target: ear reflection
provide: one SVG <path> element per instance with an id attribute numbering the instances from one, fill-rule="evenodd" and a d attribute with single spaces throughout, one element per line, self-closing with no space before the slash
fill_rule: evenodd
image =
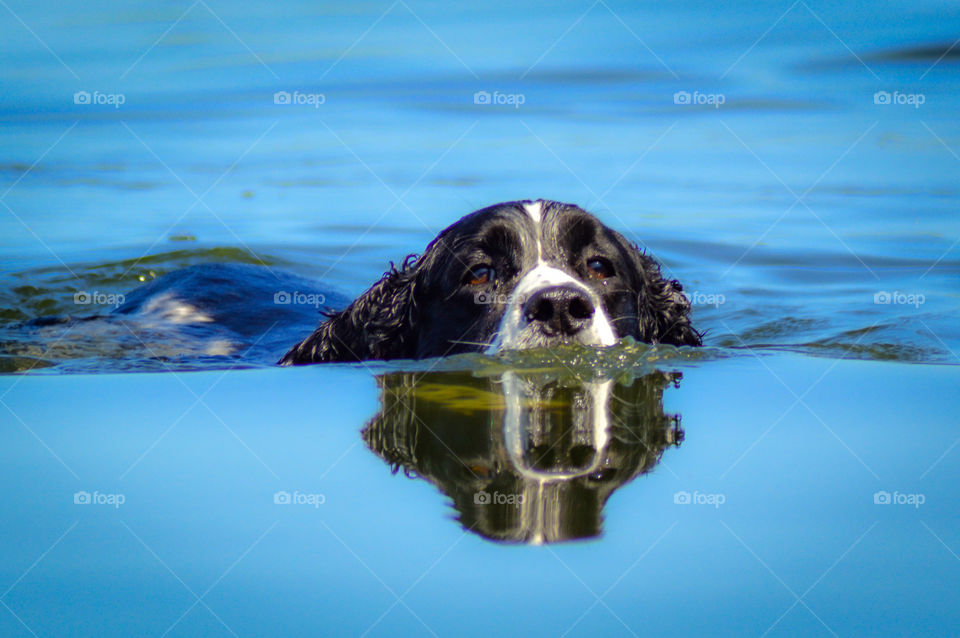
<path id="1" fill-rule="evenodd" d="M 362 432 L 366 444 L 396 470 L 428 480 L 450 497 L 464 527 L 491 540 L 539 544 L 600 536 L 603 506 L 614 490 L 655 467 L 665 449 L 683 440 L 679 417 L 663 414 L 662 393 L 668 385 L 679 383 L 681 374 L 656 372 L 624 382 L 611 380 L 581 381 L 567 376 L 516 371 L 493 377 L 477 377 L 465 372 L 396 373 L 380 376 L 381 409 Z"/>

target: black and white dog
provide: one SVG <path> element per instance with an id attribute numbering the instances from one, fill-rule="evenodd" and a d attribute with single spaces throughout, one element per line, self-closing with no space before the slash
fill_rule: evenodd
<path id="1" fill-rule="evenodd" d="M 701 345 L 701 334 L 690 325 L 690 305 L 677 281 L 663 277 L 657 262 L 578 206 L 540 200 L 502 203 L 471 213 L 439 234 L 419 258 L 409 257 L 351 303 L 319 282 L 280 270 L 238 263 L 200 263 L 174 270 L 123 295 L 124 300 L 104 314 L 42 316 L 0 330 L 0 370 L 17 370 L 72 361 L 82 370 L 88 358 L 124 369 L 156 369 L 156 365 L 203 369 L 208 365 L 245 363 L 274 364 L 283 352 L 280 364 L 428 358 L 467 352 L 489 352 L 570 344 L 610 346 L 626 335 L 647 343 Z M 315 325 L 317 308 L 323 308 L 326 319 L 294 348 L 289 346 Z M 316 303 L 293 303 L 289 291 L 305 294 Z"/>
<path id="2" fill-rule="evenodd" d="M 657 262 L 577 205 L 541 200 L 502 203 L 474 212 L 441 232 L 418 258 L 408 257 L 400 268 L 392 267 L 381 279 L 343 311 L 330 314 L 311 335 L 289 351 L 279 362 L 285 365 L 324 362 L 436 357 L 468 352 L 545 347 L 573 343 L 608 347 L 627 335 L 647 343 L 699 346 L 702 335 L 690 325 L 690 306 L 678 281 L 664 278 Z"/>

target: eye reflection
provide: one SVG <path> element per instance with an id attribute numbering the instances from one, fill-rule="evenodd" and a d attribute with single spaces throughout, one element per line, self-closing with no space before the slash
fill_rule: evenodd
<path id="1" fill-rule="evenodd" d="M 613 276 L 615 272 L 610 261 L 602 257 L 594 257 L 587 260 L 587 269 L 589 277 L 596 279 L 604 279 Z"/>
<path id="2" fill-rule="evenodd" d="M 495 271 L 493 267 L 485 264 L 473 268 L 467 273 L 466 280 L 470 285 L 482 285 L 490 283 L 495 280 Z"/>
<path id="3" fill-rule="evenodd" d="M 604 378 L 583 382 L 568 374 L 514 371 L 481 377 L 474 372 L 392 373 L 377 378 L 381 389 L 381 409 L 361 433 L 369 448 L 391 465 L 391 469 L 432 483 L 451 499 L 461 525 L 484 538 L 502 542 L 539 544 L 594 537 L 602 533 L 602 510 L 609 496 L 617 489 L 655 467 L 666 448 L 679 445 L 684 436 L 677 417 L 663 413 L 662 394 L 667 385 L 678 382 L 680 374 L 656 372 L 624 382 Z"/>

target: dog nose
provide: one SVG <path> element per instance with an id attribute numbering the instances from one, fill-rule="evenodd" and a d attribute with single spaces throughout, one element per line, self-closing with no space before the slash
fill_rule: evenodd
<path id="1" fill-rule="evenodd" d="M 539 290 L 528 299 L 523 308 L 524 316 L 529 323 L 538 323 L 548 335 L 561 334 L 571 336 L 589 327 L 596 309 L 586 292 L 570 286 L 554 286 Z"/>

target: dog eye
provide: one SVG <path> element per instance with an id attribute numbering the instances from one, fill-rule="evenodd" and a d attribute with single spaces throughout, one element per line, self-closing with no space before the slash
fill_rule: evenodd
<path id="1" fill-rule="evenodd" d="M 599 257 L 594 257 L 587 260 L 587 269 L 590 277 L 596 279 L 604 279 L 612 276 L 615 274 L 612 264 L 606 259 Z"/>
<path id="2" fill-rule="evenodd" d="M 495 278 L 495 271 L 490 265 L 481 265 L 470 270 L 465 278 L 470 285 L 483 285 L 492 282 Z"/>

